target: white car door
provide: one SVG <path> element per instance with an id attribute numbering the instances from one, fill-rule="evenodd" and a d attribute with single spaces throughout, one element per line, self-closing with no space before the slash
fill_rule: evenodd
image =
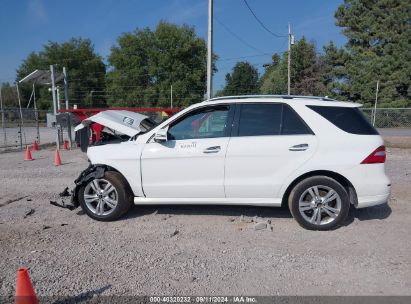
<path id="1" fill-rule="evenodd" d="M 233 112 L 228 105 L 215 105 L 192 110 L 169 125 L 167 133 L 167 142 L 157 142 L 153 140 L 145 146 L 141 156 L 142 183 L 145 196 L 149 198 L 224 198 L 224 166 L 225 156 L 229 140 Z"/>
<path id="2" fill-rule="evenodd" d="M 312 156 L 316 149 L 317 141 L 315 135 L 293 109 L 286 104 L 276 103 L 244 103 L 237 106 L 232 135 L 227 151 L 225 171 L 225 189 L 227 198 L 277 198 L 284 180 Z"/>

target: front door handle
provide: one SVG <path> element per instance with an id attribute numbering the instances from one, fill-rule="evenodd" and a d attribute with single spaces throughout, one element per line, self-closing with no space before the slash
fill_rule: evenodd
<path id="1" fill-rule="evenodd" d="M 218 153 L 221 149 L 221 147 L 219 146 L 211 146 L 213 147 L 209 147 L 204 150 L 203 149 L 203 153 Z"/>
<path id="2" fill-rule="evenodd" d="M 305 143 L 303 144 L 298 144 L 290 147 L 289 150 L 290 151 L 304 151 L 308 149 L 309 147 L 309 145 Z"/>

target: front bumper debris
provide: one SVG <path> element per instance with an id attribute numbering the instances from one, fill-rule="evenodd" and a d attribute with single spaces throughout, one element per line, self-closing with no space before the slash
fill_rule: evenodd
<path id="1" fill-rule="evenodd" d="M 66 204 L 63 199 L 61 204 L 60 204 L 56 201 L 54 201 L 50 200 L 50 204 L 55 206 L 57 207 L 69 209 L 71 211 L 77 208 L 78 207 L 71 204 Z"/>
<path id="2" fill-rule="evenodd" d="M 56 201 L 50 200 L 50 204 L 57 207 L 64 208 L 71 210 L 74 210 L 77 206 L 72 205 L 74 204 L 66 204 L 64 197 L 68 197 L 72 195 L 69 191 L 69 189 L 67 186 L 60 194 L 59 192 L 59 196 L 61 200 L 61 204 Z"/>
<path id="3" fill-rule="evenodd" d="M 78 198 L 79 190 L 83 185 L 88 183 L 92 179 L 96 179 L 103 178 L 105 172 L 108 168 L 105 166 L 101 166 L 89 165 L 79 176 L 74 182 L 75 186 L 70 192 L 68 186 L 59 194 L 60 200 L 61 198 L 61 203 L 51 200 L 50 204 L 57 207 L 64 208 L 71 210 L 76 209 L 80 204 Z M 63 198 L 70 196 L 70 204 L 66 203 Z"/>

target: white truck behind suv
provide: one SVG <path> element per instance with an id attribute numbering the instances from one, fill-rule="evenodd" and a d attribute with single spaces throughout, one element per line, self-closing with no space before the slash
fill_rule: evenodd
<path id="1" fill-rule="evenodd" d="M 122 129 L 131 138 L 126 141 L 89 147 L 87 152 L 91 165 L 78 177 L 73 194 L 73 202 L 80 205 L 89 216 L 97 220 L 114 220 L 125 214 L 133 204 L 211 204 L 268 206 L 277 207 L 288 205 L 293 216 L 302 227 L 314 230 L 328 230 L 339 226 L 344 222 L 351 205 L 362 208 L 387 202 L 390 192 L 390 182 L 385 173 L 384 165 L 386 156 L 382 138 L 359 111 L 360 104 L 336 101 L 320 97 L 284 96 L 238 96 L 211 99 L 191 106 L 149 130 L 130 127 L 130 123 L 135 124 L 134 118 L 128 116 L 127 111 L 120 113 Z"/>

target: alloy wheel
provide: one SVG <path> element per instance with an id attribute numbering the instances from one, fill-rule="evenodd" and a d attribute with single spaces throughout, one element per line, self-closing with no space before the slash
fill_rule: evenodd
<path id="1" fill-rule="evenodd" d="M 299 199 L 299 211 L 306 222 L 316 225 L 323 225 L 328 224 L 334 221 L 338 216 L 341 211 L 342 206 L 341 199 L 338 193 L 333 189 L 327 186 L 321 185 L 316 185 L 309 188 L 303 192 Z"/>
<path id="2" fill-rule="evenodd" d="M 104 216 L 112 213 L 115 209 L 118 203 L 118 195 L 117 191 L 113 185 L 109 181 L 105 179 L 94 179 L 89 182 L 85 188 L 84 193 L 84 201 L 88 209 L 93 213 L 100 216 Z"/>

